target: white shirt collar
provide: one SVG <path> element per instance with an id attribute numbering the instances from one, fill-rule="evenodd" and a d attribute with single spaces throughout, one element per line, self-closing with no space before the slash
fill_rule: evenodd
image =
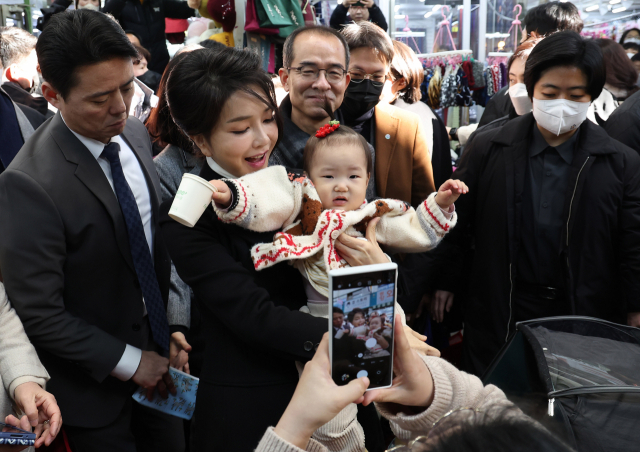
<path id="1" fill-rule="evenodd" d="M 215 172 L 221 176 L 228 179 L 237 179 L 239 178 L 226 171 L 210 157 L 206 157 L 206 160 L 210 168 Z"/>
<path id="2" fill-rule="evenodd" d="M 80 135 L 68 127 L 61 113 L 61 117 L 63 121 L 68 128 L 89 151 L 93 155 L 96 160 L 100 157 L 105 148 L 106 144 L 94 139 L 93 139 Z M 116 137 L 112 137 L 110 141 L 111 141 Z"/>

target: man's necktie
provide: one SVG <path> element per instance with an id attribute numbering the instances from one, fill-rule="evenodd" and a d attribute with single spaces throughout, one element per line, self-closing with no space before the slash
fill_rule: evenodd
<path id="1" fill-rule="evenodd" d="M 146 239 L 140 214 L 135 198 L 124 174 L 119 156 L 120 147 L 118 143 L 110 142 L 105 148 L 102 154 L 110 163 L 114 187 L 126 224 L 131 252 L 133 258 L 134 266 L 143 295 L 154 340 L 161 347 L 165 350 L 169 350 L 169 328 L 165 309 L 153 264 L 149 247 Z"/>

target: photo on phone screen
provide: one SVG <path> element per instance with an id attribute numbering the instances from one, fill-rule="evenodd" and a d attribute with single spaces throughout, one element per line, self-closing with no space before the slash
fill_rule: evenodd
<path id="1" fill-rule="evenodd" d="M 331 338 L 332 344 L 332 377 L 337 385 L 344 385 L 355 379 L 366 376 L 370 379 L 369 389 L 391 386 L 392 368 L 395 292 L 396 288 L 396 269 L 338 276 L 332 276 L 332 301 L 333 305 Z"/>

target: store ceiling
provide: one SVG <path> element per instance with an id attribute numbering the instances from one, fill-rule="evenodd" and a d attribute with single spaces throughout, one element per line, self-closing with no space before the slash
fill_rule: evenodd
<path id="1" fill-rule="evenodd" d="M 640 12 L 640 0 L 579 0 L 573 2 L 580 10 L 586 24 L 612 21 L 630 14 L 636 11 Z M 396 26 L 399 30 L 405 27 L 405 15 L 409 20 L 409 26 L 412 30 L 426 28 L 429 22 L 440 21 L 442 17 L 440 9 L 436 6 L 442 4 L 435 0 L 426 0 L 422 2 L 418 0 L 396 0 Z M 497 9 L 505 15 L 511 18 L 515 18 L 515 13 L 504 8 L 508 2 L 510 7 L 514 2 L 507 0 L 489 0 L 488 12 L 490 18 L 493 12 L 491 5 L 497 3 Z M 445 2 L 454 10 L 463 4 L 461 0 Z M 538 0 L 524 1 L 527 9 L 542 3 Z M 472 0 L 472 9 L 477 8 L 478 0 Z M 430 17 L 425 19 L 424 15 L 431 13 Z M 488 20 L 488 31 L 490 28 L 490 20 Z M 519 17 L 522 20 L 524 14 Z"/>

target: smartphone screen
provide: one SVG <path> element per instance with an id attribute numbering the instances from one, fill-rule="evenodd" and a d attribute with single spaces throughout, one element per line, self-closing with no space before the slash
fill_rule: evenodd
<path id="1" fill-rule="evenodd" d="M 370 379 L 369 389 L 390 386 L 392 379 L 392 367 L 395 295 L 397 269 L 338 276 L 332 276 L 332 289 L 333 317 L 331 338 L 332 344 L 332 376 L 337 385 L 344 385 L 355 379 L 366 376 Z"/>

